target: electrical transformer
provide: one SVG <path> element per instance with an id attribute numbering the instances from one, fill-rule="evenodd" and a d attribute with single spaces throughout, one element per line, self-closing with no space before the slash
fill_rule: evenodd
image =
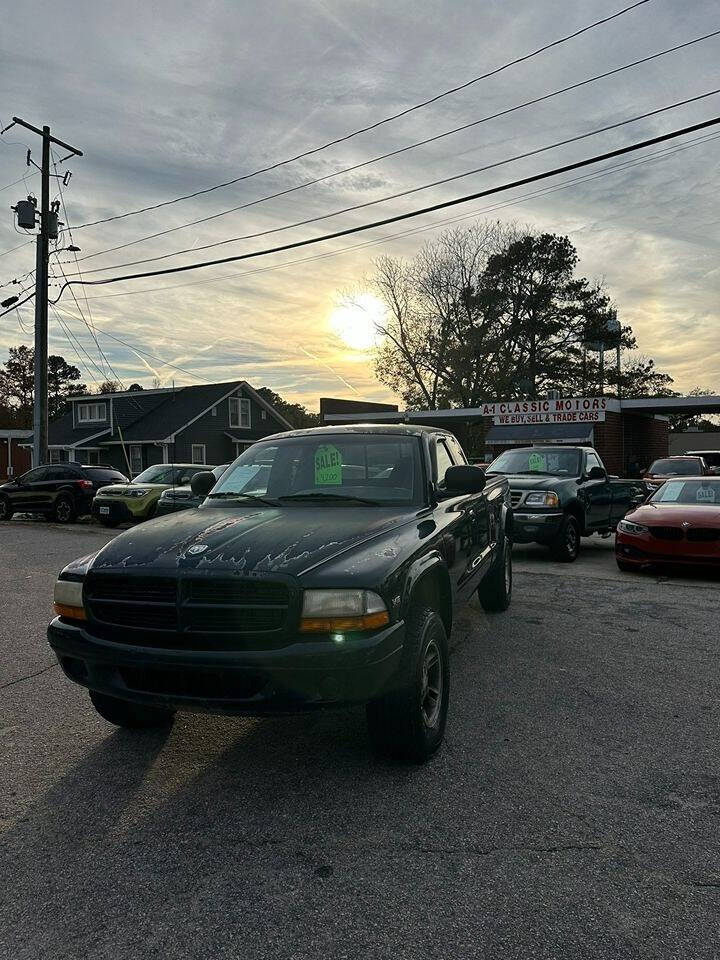
<path id="1" fill-rule="evenodd" d="M 24 229 L 34 229 L 36 224 L 36 202 L 31 197 L 26 200 L 20 200 L 13 209 L 15 210 L 17 218 L 17 226 Z"/>

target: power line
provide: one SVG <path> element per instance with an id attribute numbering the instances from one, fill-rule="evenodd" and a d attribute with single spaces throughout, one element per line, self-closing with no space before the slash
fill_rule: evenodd
<path id="1" fill-rule="evenodd" d="M 690 104 L 720 93 L 720 87 L 701 95 L 676 102 L 666 106 L 569 138 L 461 173 L 402 191 L 380 198 L 356 204 L 325 214 L 251 234 L 230 238 L 191 248 L 185 248 L 170 253 L 118 264 L 113 264 L 84 271 L 89 274 L 155 262 L 193 252 L 197 252 L 233 243 L 265 236 L 330 219 L 340 215 L 391 201 L 493 169 L 589 138 L 596 135 Z"/>
<path id="2" fill-rule="evenodd" d="M 4 316 L 9 313 L 18 308 L 29 301 L 35 297 L 35 293 L 33 292 L 24 299 L 14 304 L 0 313 L 0 317 Z M 20 295 L 21 296 L 26 291 L 22 291 Z"/>
<path id="3" fill-rule="evenodd" d="M 340 237 L 362 232 L 420 216 L 545 179 L 632 152 L 719 124 L 720 116 L 682 128 L 578 161 L 487 189 L 390 217 L 312 238 L 219 259 L 140 273 L 89 281 L 68 280 L 63 285 L 53 303 L 57 303 L 66 287 L 82 283 L 86 285 L 101 285 L 154 276 L 174 274 L 232 262 L 256 258 L 288 250 L 316 244 Z"/>
<path id="4" fill-rule="evenodd" d="M 467 214 L 434 221 L 427 225 L 413 228 L 371 240 L 346 246 L 337 250 L 284 262 L 266 267 L 181 283 L 90 297 L 91 300 L 105 300 L 120 297 L 141 295 L 230 280 L 239 280 L 252 276 L 342 255 L 346 253 L 435 229 L 441 226 L 466 220 L 551 194 L 579 184 L 602 178 L 638 166 L 664 159 L 704 143 L 720 138 L 720 132 L 688 141 L 680 146 L 668 147 L 642 158 L 628 160 L 603 170 L 564 181 L 557 185 L 543 188 L 488 207 L 476 209 Z"/>
<path id="5" fill-rule="evenodd" d="M 383 160 L 394 157 L 495 119 L 511 114 L 517 111 L 546 101 L 565 93 L 617 74 L 639 65 L 647 63 L 710 38 L 720 35 L 720 29 L 639 59 L 533 99 L 521 103 L 446 131 L 330 173 L 202 218 L 197 219 L 163 230 L 81 257 L 80 262 L 91 259 L 182 230 L 218 219 L 229 214 L 250 208 L 266 202 L 330 180 Z"/>
<path id="6" fill-rule="evenodd" d="M 26 240 L 26 241 L 16 246 L 5 251 L 0 252 L 0 257 L 7 255 L 14 252 L 19 249 L 35 242 L 32 240 Z"/>
<path id="7" fill-rule="evenodd" d="M 552 48 L 558 46 L 591 30 L 607 23 L 651 1 L 652 0 L 639 0 L 608 16 L 593 22 L 567 35 L 546 44 L 529 53 L 514 59 L 494 69 L 394 114 L 340 137 L 286 159 L 276 162 L 247 174 L 232 179 L 173 199 L 102 219 L 81 224 L 75 228 L 76 230 L 109 222 L 157 209 L 205 194 L 251 178 L 312 155 L 349 140 L 439 101 L 448 96 L 463 90 L 483 80 L 496 75 L 514 66 L 527 61 Z"/>

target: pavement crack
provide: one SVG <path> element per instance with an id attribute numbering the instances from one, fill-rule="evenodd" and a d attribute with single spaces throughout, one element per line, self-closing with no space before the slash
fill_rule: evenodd
<path id="1" fill-rule="evenodd" d="M 5 689 L 11 686 L 38 676 L 45 673 L 59 665 L 56 661 L 37 671 L 14 679 L 4 684 L 0 685 L 0 690 Z"/>

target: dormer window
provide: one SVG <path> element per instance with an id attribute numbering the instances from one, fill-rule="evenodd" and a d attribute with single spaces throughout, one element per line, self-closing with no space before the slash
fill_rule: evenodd
<path id="1" fill-rule="evenodd" d="M 229 420 L 231 428 L 250 428 L 250 400 L 246 398 L 231 397 L 229 400 Z"/>
<path id="2" fill-rule="evenodd" d="M 107 421 L 107 406 L 106 402 L 89 402 L 87 403 L 78 403 L 76 409 L 76 422 L 79 424 L 88 424 Z"/>

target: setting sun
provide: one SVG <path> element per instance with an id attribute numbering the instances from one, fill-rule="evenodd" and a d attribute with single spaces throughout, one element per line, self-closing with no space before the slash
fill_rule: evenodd
<path id="1" fill-rule="evenodd" d="M 375 345 L 378 334 L 377 326 L 385 321 L 385 308 L 381 300 L 372 294 L 364 293 L 345 300 L 334 308 L 329 318 L 329 323 L 332 330 L 346 345 L 357 351 L 366 351 Z"/>

